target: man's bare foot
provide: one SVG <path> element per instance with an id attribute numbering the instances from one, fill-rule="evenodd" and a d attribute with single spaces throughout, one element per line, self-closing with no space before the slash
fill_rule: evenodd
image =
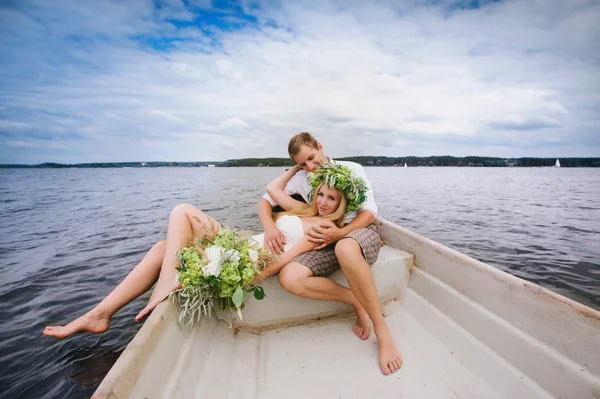
<path id="1" fill-rule="evenodd" d="M 169 296 L 176 289 L 172 289 L 165 294 L 158 296 L 158 294 L 155 289 L 146 307 L 141 311 L 138 314 L 135 318 L 136 323 L 142 320 L 147 316 L 155 309 L 157 305 Z M 157 294 L 155 298 L 159 298 L 154 300 L 155 294 Z"/>
<path id="2" fill-rule="evenodd" d="M 403 361 L 399 351 L 389 330 L 387 327 L 377 335 L 379 350 L 379 362 L 383 374 L 388 375 L 397 371 L 402 367 Z"/>
<path id="3" fill-rule="evenodd" d="M 64 338 L 74 333 L 81 331 L 86 331 L 94 333 L 100 333 L 104 332 L 109 328 L 110 322 L 110 317 L 105 316 L 104 314 L 93 309 L 89 312 L 78 318 L 65 326 L 47 326 L 42 333 L 47 336 L 53 336 L 57 338 Z"/>
<path id="4" fill-rule="evenodd" d="M 359 305 L 359 307 L 354 307 L 357 319 L 355 324 L 352 329 L 356 336 L 365 341 L 369 336 L 372 329 L 372 324 L 367 312 L 363 307 Z"/>

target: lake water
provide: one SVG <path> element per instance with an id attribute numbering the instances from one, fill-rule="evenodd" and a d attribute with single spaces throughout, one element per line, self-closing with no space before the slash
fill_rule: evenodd
<path id="1" fill-rule="evenodd" d="M 89 397 L 141 326 L 132 319 L 146 303 L 150 293 L 144 295 L 117 313 L 108 332 L 100 335 L 80 334 L 61 341 L 41 335 L 44 325 L 64 324 L 89 310 L 116 286 L 154 243 L 165 236 L 169 211 L 180 202 L 192 203 L 216 218 L 238 228 L 260 230 L 255 205 L 265 186 L 282 168 L 136 168 L 126 169 L 0 169 L 0 320 L 0 382 L 2 398 L 50 398 Z M 506 168 L 365 168 L 373 184 L 380 215 L 385 218 L 491 265 L 600 310 L 600 169 Z"/>

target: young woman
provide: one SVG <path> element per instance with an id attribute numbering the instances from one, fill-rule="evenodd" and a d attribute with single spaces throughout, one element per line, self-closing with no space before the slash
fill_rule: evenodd
<path id="1" fill-rule="evenodd" d="M 156 284 L 147 306 L 134 318 L 139 322 L 146 316 L 163 300 L 172 292 L 178 288 L 174 283 L 176 279 L 178 265 L 175 255 L 179 248 L 185 247 L 193 235 L 197 237 L 212 236 L 220 230 L 221 224 L 194 206 L 187 204 L 179 204 L 170 212 L 166 239 L 156 243 L 139 263 L 111 293 L 90 311 L 65 326 L 47 326 L 43 332 L 44 335 L 63 338 L 80 331 L 99 333 L 106 331 L 109 327 L 112 315 Z M 284 184 L 301 168 L 297 165 L 275 179 L 266 187 L 269 193 L 287 212 L 278 216 L 276 222 L 287 241 L 285 251 L 276 262 L 265 269 L 261 278 L 257 278 L 254 282 L 276 273 L 297 256 L 315 248 L 317 244 L 312 243 L 306 239 L 305 233 L 323 218 L 333 221 L 337 226 L 343 226 L 345 214 L 346 194 L 335 188 L 322 183 L 313 191 L 314 201 L 309 205 L 293 199 L 283 191 Z M 262 234 L 253 237 L 259 244 L 263 244 Z"/>

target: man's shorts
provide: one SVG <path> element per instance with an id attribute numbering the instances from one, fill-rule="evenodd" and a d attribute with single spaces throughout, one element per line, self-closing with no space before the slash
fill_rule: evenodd
<path id="1" fill-rule="evenodd" d="M 303 254 L 293 259 L 293 262 L 299 263 L 309 268 L 312 272 L 314 276 L 326 276 L 340 268 L 338 260 L 335 253 L 335 244 L 331 245 L 318 251 L 311 251 Z M 340 241 L 348 237 L 356 240 L 360 246 L 364 257 L 367 263 L 372 266 L 377 259 L 380 247 L 380 237 L 376 226 L 373 223 L 365 228 L 356 229 L 345 236 Z"/>

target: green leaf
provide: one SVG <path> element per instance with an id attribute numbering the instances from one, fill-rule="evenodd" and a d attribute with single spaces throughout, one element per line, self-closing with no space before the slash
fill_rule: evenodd
<path id="1" fill-rule="evenodd" d="M 265 298 L 264 290 L 262 287 L 256 286 L 254 292 L 254 296 L 257 300 L 261 300 Z"/>
<path id="2" fill-rule="evenodd" d="M 239 309 L 240 309 L 244 301 L 244 292 L 240 285 L 238 286 L 232 296 L 232 301 L 238 310 Z"/>

